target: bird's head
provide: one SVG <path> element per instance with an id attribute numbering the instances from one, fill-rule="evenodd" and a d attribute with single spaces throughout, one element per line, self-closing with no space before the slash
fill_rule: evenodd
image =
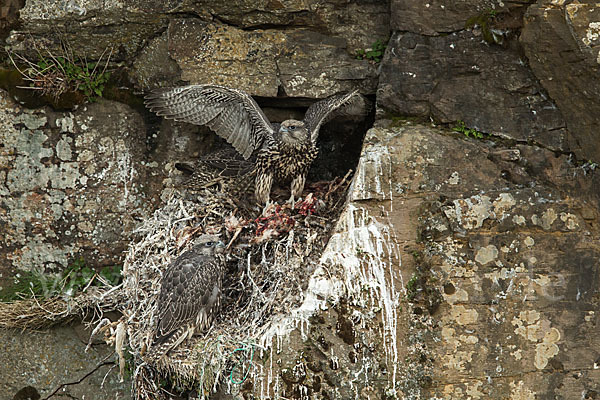
<path id="1" fill-rule="evenodd" d="M 285 121 L 281 123 L 279 130 L 283 141 L 290 144 L 297 143 L 303 143 L 309 140 L 309 135 L 305 122 L 291 119 Z"/>
<path id="2" fill-rule="evenodd" d="M 197 238 L 194 243 L 194 248 L 196 252 L 206 255 L 211 256 L 215 254 L 219 254 L 223 252 L 225 246 L 218 236 L 208 234 L 204 234 Z"/>

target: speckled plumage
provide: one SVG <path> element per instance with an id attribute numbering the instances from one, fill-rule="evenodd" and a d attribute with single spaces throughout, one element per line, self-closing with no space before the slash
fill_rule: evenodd
<path id="1" fill-rule="evenodd" d="M 240 193 L 244 192 L 246 188 L 250 185 L 249 178 L 253 177 L 252 173 L 254 168 L 255 159 L 249 160 L 245 160 L 235 149 L 228 147 L 212 153 L 202 156 L 197 160 L 196 164 L 192 167 L 186 165 L 176 164 L 176 168 L 190 173 L 189 177 L 182 182 L 183 188 L 192 192 L 199 191 L 207 187 L 218 185 L 223 186 L 230 190 L 234 188 Z M 236 187 L 238 186 L 247 186 L 245 187 Z"/>
<path id="2" fill-rule="evenodd" d="M 220 253 L 223 245 L 215 235 L 204 235 L 196 240 L 193 247 L 175 259 L 167 268 L 163 275 L 157 306 L 156 317 L 158 321 L 151 354 L 153 359 L 159 359 L 186 339 L 191 337 L 197 331 L 207 330 L 219 309 L 221 297 L 221 290 L 225 265 Z"/>
<path id="3" fill-rule="evenodd" d="M 158 115 L 179 121 L 208 126 L 220 136 L 224 138 L 247 160 L 254 158 L 255 192 L 256 200 L 260 203 L 267 203 L 270 199 L 270 191 L 274 181 L 291 184 L 291 198 L 301 196 L 307 172 L 318 153 L 316 144 L 321 126 L 337 115 L 364 115 L 366 111 L 366 101 L 356 90 L 349 93 L 331 96 L 310 106 L 302 121 L 292 120 L 285 120 L 280 124 L 271 124 L 253 98 L 243 91 L 216 85 L 191 85 L 186 87 L 156 89 L 146 96 L 146 105 Z"/>

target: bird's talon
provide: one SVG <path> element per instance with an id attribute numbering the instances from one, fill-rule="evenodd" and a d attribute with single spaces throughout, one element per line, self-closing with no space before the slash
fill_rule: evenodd
<path id="1" fill-rule="evenodd" d="M 293 209 L 295 205 L 295 200 L 294 195 L 291 195 L 287 202 Z"/>
<path id="2" fill-rule="evenodd" d="M 269 200 L 265 203 L 265 205 L 262 211 L 262 215 L 263 217 L 267 217 L 268 215 L 267 213 L 270 207 L 270 206 L 274 203 Z"/>

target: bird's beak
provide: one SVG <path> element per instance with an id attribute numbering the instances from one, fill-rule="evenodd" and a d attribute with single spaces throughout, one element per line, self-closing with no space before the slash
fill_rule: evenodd
<path id="1" fill-rule="evenodd" d="M 280 132 L 290 133 L 289 132 L 289 130 L 285 127 L 280 127 Z"/>
<path id="2" fill-rule="evenodd" d="M 220 241 L 218 243 L 217 241 L 216 247 L 215 249 L 217 253 L 222 253 L 224 250 L 225 246 L 224 242 Z"/>

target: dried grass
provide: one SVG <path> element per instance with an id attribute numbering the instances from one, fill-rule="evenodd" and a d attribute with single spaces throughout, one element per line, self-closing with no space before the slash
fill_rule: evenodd
<path id="1" fill-rule="evenodd" d="M 90 287 L 82 293 L 73 297 L 54 297 L 47 299 L 32 298 L 5 303 L 0 303 L 0 329 L 38 330 L 48 329 L 53 326 L 67 323 L 75 319 L 86 318 L 95 321 L 101 318 L 106 311 L 115 310 L 122 300 L 123 294 L 120 285 L 115 287 Z"/>
<path id="2" fill-rule="evenodd" d="M 139 240 L 131 244 L 123 268 L 123 283 L 114 287 L 87 287 L 83 293 L 71 298 L 32 299 L 0 304 L 0 328 L 43 329 L 86 316 L 95 327 L 89 340 L 103 332 L 106 342 L 114 346 L 120 358 L 121 377 L 124 373 L 126 350 L 132 355 L 135 363 L 133 378 L 135 399 L 152 399 L 169 398 L 173 386 L 180 391 L 191 388 L 197 389 L 199 398 L 205 398 L 223 382 L 233 385 L 240 384 L 253 374 L 254 352 L 261 347 L 261 340 L 277 320 L 302 303 L 307 280 L 318 265 L 318 259 L 341 208 L 349 174 L 342 179 L 309 185 L 305 191 L 310 194 L 294 209 L 289 205 L 272 205 L 265 216 L 252 220 L 234 217 L 248 214 L 248 210 L 237 210 L 234 201 L 214 188 L 207 188 L 197 194 L 194 201 L 187 200 L 177 192 L 135 231 Z M 220 314 L 209 331 L 184 342 L 157 362 L 148 357 L 156 324 L 155 318 L 156 302 L 163 274 L 170 262 L 187 249 L 196 236 L 202 233 L 219 234 L 230 243 L 229 270 L 224 283 L 225 300 Z M 103 317 L 106 311 L 120 311 L 124 317 L 113 322 Z M 164 385 L 165 377 L 171 382 L 171 390 Z"/>
<path id="3" fill-rule="evenodd" d="M 141 240 L 131 245 L 125 262 L 123 290 L 127 302 L 121 310 L 128 335 L 128 348 L 138 364 L 134 378 L 134 392 L 138 400 L 169 396 L 168 390 L 156 383 L 163 377 L 168 377 L 172 385 L 180 390 L 192 388 L 198 391 L 199 398 L 205 398 L 223 382 L 233 385 L 242 383 L 253 374 L 254 352 L 261 347 L 261 340 L 277 320 L 302 303 L 307 279 L 317 267 L 319 257 L 337 217 L 349 181 L 347 176 L 340 180 L 315 184 L 306 188 L 311 193 L 302 204 L 298 203 L 294 209 L 289 205 L 272 205 L 263 217 L 251 220 L 235 216 L 248 214 L 235 209 L 234 202 L 212 188 L 206 188 L 193 203 L 175 194 L 138 229 Z M 156 323 L 154 318 L 162 274 L 172 260 L 184 251 L 197 235 L 202 233 L 220 234 L 231 247 L 228 263 L 229 271 L 224 281 L 225 298 L 220 314 L 208 332 L 184 342 L 157 362 L 148 357 Z"/>
<path id="4" fill-rule="evenodd" d="M 88 62 L 86 57 L 80 58 L 75 55 L 68 42 L 61 39 L 61 49 L 56 55 L 42 43 L 30 38 L 37 56 L 37 61 L 15 52 L 8 51 L 8 56 L 11 62 L 29 86 L 17 86 L 17 88 L 37 91 L 42 96 L 49 96 L 56 100 L 66 93 L 81 90 L 87 98 L 91 99 L 101 95 L 105 83 L 108 77 L 107 71 L 113 52 L 113 48 L 106 48 L 96 62 Z"/>

